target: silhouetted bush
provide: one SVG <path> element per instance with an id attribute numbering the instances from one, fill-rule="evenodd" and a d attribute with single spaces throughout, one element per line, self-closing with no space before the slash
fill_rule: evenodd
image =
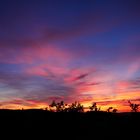
<path id="1" fill-rule="evenodd" d="M 131 101 L 128 101 L 130 108 L 131 106 L 131 111 L 134 112 L 138 112 L 139 107 L 140 105 L 138 104 L 131 103 Z"/>
<path id="2" fill-rule="evenodd" d="M 78 102 L 75 101 L 75 102 L 70 105 L 69 104 L 68 111 L 69 112 L 84 112 L 84 108 L 83 105 L 82 105 Z"/>
<path id="3" fill-rule="evenodd" d="M 100 107 L 98 108 L 96 103 L 93 103 L 92 106 L 89 106 L 90 111 L 96 111 L 94 112 L 100 111 Z"/>

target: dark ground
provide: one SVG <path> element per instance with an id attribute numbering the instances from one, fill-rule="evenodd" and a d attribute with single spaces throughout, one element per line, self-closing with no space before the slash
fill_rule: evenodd
<path id="1" fill-rule="evenodd" d="M 101 112 L 73 113 L 68 112 L 70 113 L 58 112 L 60 113 L 49 112 L 42 110 L 0 110 L 0 126 L 1 130 L 0 133 L 2 134 L 6 132 L 8 134 L 4 137 L 10 135 L 10 137 L 15 137 L 18 133 L 20 137 L 20 139 L 23 137 L 28 137 L 29 134 L 32 138 L 35 137 L 40 137 L 40 139 L 50 139 L 55 138 L 55 137 L 59 139 L 62 138 L 69 139 L 82 138 L 93 139 L 96 137 L 104 139 L 109 138 L 115 139 L 119 139 L 122 137 L 133 137 L 133 138 L 138 136 L 140 132 L 140 113 L 113 113 Z"/>

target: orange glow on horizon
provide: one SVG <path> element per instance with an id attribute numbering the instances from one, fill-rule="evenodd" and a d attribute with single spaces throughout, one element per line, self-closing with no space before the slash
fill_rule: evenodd
<path id="1" fill-rule="evenodd" d="M 105 102 L 95 102 L 97 103 L 97 107 L 101 109 L 101 111 L 108 111 L 106 110 L 110 107 L 112 107 L 118 110 L 118 112 L 130 112 L 131 110 L 127 101 L 123 102 L 124 101 L 112 101 L 108 102 L 104 101 Z M 43 109 L 43 110 L 47 109 L 45 108 L 50 109 L 48 105 L 49 104 L 39 103 L 41 104 L 37 104 L 33 106 L 18 105 L 14 104 L 9 104 L 1 106 L 0 109 L 7 109 L 16 110 L 20 110 L 25 109 L 23 110 L 30 109 Z M 89 106 L 93 105 L 92 104 L 91 102 L 83 102 L 85 101 L 81 102 L 81 103 L 84 107 L 84 111 L 87 112 L 85 111 L 89 111 Z"/>

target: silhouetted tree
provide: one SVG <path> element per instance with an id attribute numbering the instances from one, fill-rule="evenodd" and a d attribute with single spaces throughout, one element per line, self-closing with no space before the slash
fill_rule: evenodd
<path id="1" fill-rule="evenodd" d="M 46 107 L 45 110 L 48 111 L 48 107 Z"/>
<path id="2" fill-rule="evenodd" d="M 128 101 L 130 108 L 131 106 L 131 111 L 134 112 L 138 112 L 139 107 L 140 105 L 138 104 L 131 103 L 131 101 Z"/>
<path id="3" fill-rule="evenodd" d="M 54 99 L 51 104 L 48 106 L 53 107 L 57 106 L 56 105 L 56 103 Z"/>
<path id="4" fill-rule="evenodd" d="M 96 103 L 93 103 L 92 106 L 89 106 L 90 111 L 96 111 L 94 112 L 99 111 L 100 111 L 100 108 L 98 108 Z"/>
<path id="5" fill-rule="evenodd" d="M 62 112 L 64 110 L 65 106 L 63 101 L 61 101 L 61 102 L 56 104 L 56 111 L 58 112 Z"/>
<path id="6" fill-rule="evenodd" d="M 54 106 L 56 111 L 56 106 L 57 104 L 54 99 L 50 105 L 49 105 L 51 113 L 52 111 L 53 113 L 53 109 L 52 109 Z"/>
<path id="7" fill-rule="evenodd" d="M 75 100 L 75 102 L 70 105 L 69 104 L 68 111 L 69 112 L 83 112 L 84 110 L 83 104 L 82 106 L 79 102 L 76 102 Z"/>
<path id="8" fill-rule="evenodd" d="M 59 102 L 57 103 L 53 100 L 51 104 L 48 106 L 53 107 L 55 107 L 55 111 L 57 112 L 61 112 L 65 110 L 65 106 L 64 101 Z"/>
<path id="9" fill-rule="evenodd" d="M 113 108 L 114 107 L 109 107 L 107 110 L 107 112 L 111 112 L 111 111 Z"/>
<path id="10" fill-rule="evenodd" d="M 112 111 L 114 113 L 116 113 L 118 110 L 114 108 Z"/>

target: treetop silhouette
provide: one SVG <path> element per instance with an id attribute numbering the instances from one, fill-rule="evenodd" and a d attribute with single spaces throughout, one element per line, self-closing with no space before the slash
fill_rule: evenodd
<path id="1" fill-rule="evenodd" d="M 130 100 L 128 101 L 130 108 L 131 106 L 131 111 L 134 112 L 138 112 L 138 111 L 140 104 L 136 104 L 132 103 Z"/>

